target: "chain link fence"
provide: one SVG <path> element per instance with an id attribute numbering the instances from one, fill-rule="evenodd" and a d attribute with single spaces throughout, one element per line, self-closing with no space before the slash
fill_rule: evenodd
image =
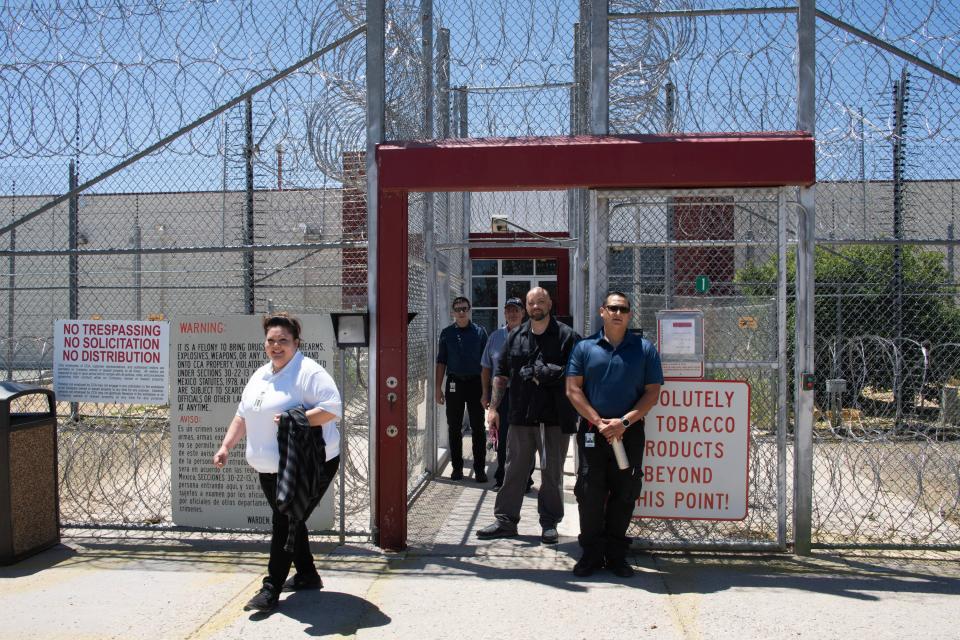
<path id="1" fill-rule="evenodd" d="M 0 227 L 3 258 L 0 362 L 8 379 L 50 384 L 50 328 L 56 318 L 139 318 L 290 310 L 301 313 L 367 308 L 364 4 L 333 0 L 317 3 L 174 2 L 161 5 L 4 5 L 0 84 L 6 97 L 0 122 Z M 956 546 L 960 501 L 958 299 L 955 278 L 958 130 L 958 9 L 952 2 L 861 3 L 817 2 L 817 249 L 814 544 Z M 431 391 L 436 334 L 448 322 L 449 299 L 471 289 L 470 234 L 488 233 L 493 215 L 538 232 L 564 233 L 571 256 L 570 311 L 590 331 L 592 308 L 585 263 L 605 269 L 592 282 L 633 291 L 641 311 L 635 321 L 650 332 L 654 310 L 690 305 L 704 308 L 717 363 L 770 358 L 779 274 L 765 197 L 673 192 L 615 204 L 599 240 L 587 224 L 588 194 L 565 194 L 414 194 L 410 205 L 409 362 L 408 488 L 413 491 L 436 467 L 438 415 Z M 386 3 L 386 138 L 397 139 L 577 134 L 588 132 L 589 2 L 419 2 L 391 0 Z M 610 133 L 790 130 L 796 128 L 796 5 L 782 0 L 612 0 L 609 4 Z M 71 523 L 169 524 L 169 426 L 165 408 L 60 404 L 63 519 Z M 786 523 L 790 448 L 775 455 L 775 412 L 792 407 L 793 309 L 786 305 L 785 384 L 769 370 L 713 367 L 709 376 L 748 378 L 755 389 L 751 457 L 751 514 L 744 523 L 642 523 L 638 535 L 654 542 L 685 539 L 770 541 Z M 369 531 L 367 352 L 347 353 L 344 393 L 350 400 L 343 426 L 351 443 L 346 468 L 348 530 Z M 693 271 L 710 271 L 708 294 L 689 290 Z M 784 294 L 793 300 L 793 254 L 789 254 Z M 786 242 L 796 238 L 791 213 Z"/>
<path id="2" fill-rule="evenodd" d="M 163 5 L 53 6 L 5 4 L 2 85 L 7 96 L 0 131 L 0 221 L 6 234 L 1 365 L 9 380 L 51 385 L 53 321 L 60 318 L 174 319 L 180 315 L 258 314 L 281 309 L 301 314 L 367 308 L 365 177 L 362 168 L 365 110 L 363 14 L 348 3 L 285 3 L 282 11 L 243 3 L 179 3 Z M 79 525 L 167 526 L 171 524 L 169 407 L 60 402 L 59 450 L 62 522 Z M 344 351 L 332 371 L 345 397 L 343 470 L 345 491 L 336 488 L 335 503 L 342 506 L 346 532 L 370 531 L 366 350 Z"/>

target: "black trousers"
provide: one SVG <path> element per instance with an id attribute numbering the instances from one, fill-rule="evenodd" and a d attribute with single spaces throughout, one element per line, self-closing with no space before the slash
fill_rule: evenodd
<path id="1" fill-rule="evenodd" d="M 578 432 L 577 439 L 579 466 L 575 490 L 580 518 L 581 531 L 579 541 L 585 556 L 595 560 L 622 561 L 626 556 L 631 540 L 626 534 L 642 484 L 642 463 L 644 440 L 643 423 L 628 427 L 623 440 L 631 466 L 625 470 L 619 470 L 612 447 L 598 431 L 592 430 L 595 447 L 585 447 L 585 434 Z"/>
<path id="2" fill-rule="evenodd" d="M 475 472 L 485 471 L 485 444 L 486 440 L 484 412 L 481 402 L 482 388 L 480 376 L 461 377 L 448 375 L 444 393 L 452 469 L 462 471 L 464 463 L 463 457 L 462 426 L 465 408 L 469 418 L 472 441 L 473 467 Z"/>
<path id="3" fill-rule="evenodd" d="M 259 473 L 260 483 L 272 511 L 272 533 L 267 577 L 263 581 L 264 586 L 271 585 L 278 593 L 288 576 L 291 564 L 292 563 L 300 575 L 309 576 L 317 573 L 309 546 L 308 534 L 305 522 L 298 523 L 295 533 L 294 553 L 287 553 L 284 548 L 288 537 L 289 523 L 288 517 L 278 511 L 276 502 L 278 474 Z M 310 513 L 326 492 L 339 467 L 340 457 L 338 456 L 324 463 L 324 472 L 326 481 L 320 496 L 310 507 Z"/>

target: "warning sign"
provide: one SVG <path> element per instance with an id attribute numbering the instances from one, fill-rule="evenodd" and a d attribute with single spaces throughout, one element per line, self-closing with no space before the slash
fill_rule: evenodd
<path id="1" fill-rule="evenodd" d="M 166 405 L 167 399 L 168 346 L 169 340 L 167 322 L 84 320 L 57 320 L 54 331 L 54 390 L 59 401 Z"/>
<path id="2" fill-rule="evenodd" d="M 718 520 L 741 520 L 747 516 L 747 504 L 750 398 L 750 386 L 744 381 L 668 380 L 661 388 L 657 403 L 646 416 L 643 464 L 643 489 L 634 514 L 639 517 Z"/>
<path id="3" fill-rule="evenodd" d="M 243 390 L 252 373 L 266 362 L 263 328 L 258 316 L 173 317 L 171 343 L 173 374 L 170 379 L 171 457 L 171 495 L 173 521 L 180 526 L 271 529 L 271 511 L 265 500 L 257 473 L 245 461 L 245 438 L 231 452 L 226 467 L 218 470 L 213 467 L 212 460 L 235 413 Z M 330 368 L 334 339 L 329 315 L 300 315 L 303 338 L 299 349 L 326 368 Z M 307 524 L 310 529 L 330 529 L 333 524 L 333 491 L 329 490 L 314 511 Z"/>

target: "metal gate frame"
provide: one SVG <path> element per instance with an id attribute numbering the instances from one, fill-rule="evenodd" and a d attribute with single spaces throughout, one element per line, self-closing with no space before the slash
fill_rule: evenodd
<path id="1" fill-rule="evenodd" d="M 610 224 L 610 200 L 629 201 L 635 198 L 638 205 L 657 197 L 704 197 L 729 196 L 734 198 L 752 193 L 776 198 L 777 219 L 776 230 L 777 280 L 776 285 L 777 357 L 773 360 L 757 360 L 705 361 L 706 369 L 752 371 L 772 369 L 777 372 L 778 390 L 776 397 L 776 504 L 777 518 L 776 541 L 772 543 L 764 541 L 687 540 L 667 543 L 653 543 L 650 548 L 701 550 L 784 551 L 787 547 L 787 440 L 788 398 L 787 315 L 788 300 L 787 283 L 788 209 L 788 187 L 761 189 L 597 190 L 591 192 L 588 221 L 590 242 L 588 275 L 589 309 L 594 310 L 601 308 L 608 287 L 607 260 L 608 246 L 612 242 Z M 659 242 L 642 242 L 624 243 L 617 240 L 616 245 L 637 248 L 651 247 L 672 249 L 684 247 L 740 247 L 757 244 L 756 240 L 678 240 L 666 238 Z M 664 272 L 664 287 L 668 291 L 678 284 L 673 272 Z M 672 308 L 671 304 L 665 301 L 665 308 Z"/>
<path id="2" fill-rule="evenodd" d="M 374 471 L 374 541 L 385 550 L 401 550 L 406 547 L 407 401 L 406 395 L 407 341 L 408 197 L 410 192 L 521 191 L 525 190 L 731 188 L 809 186 L 815 183 L 815 149 L 812 135 L 798 132 L 624 136 L 582 136 L 390 143 L 377 145 L 373 170 L 367 174 L 377 181 L 373 199 L 376 204 L 375 268 L 371 270 L 372 364 L 375 373 L 370 389 L 372 411 Z"/>

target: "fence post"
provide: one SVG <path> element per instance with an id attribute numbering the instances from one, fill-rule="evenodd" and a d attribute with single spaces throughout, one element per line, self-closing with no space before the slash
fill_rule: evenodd
<path id="1" fill-rule="evenodd" d="M 906 140 L 905 115 L 908 91 L 908 77 L 904 66 L 899 81 L 894 81 L 894 121 L 893 144 L 893 236 L 896 242 L 893 246 L 893 281 L 894 297 L 893 306 L 895 317 L 895 342 L 897 350 L 903 348 L 903 291 L 904 287 L 903 264 L 903 246 L 901 242 L 904 235 L 904 172 Z M 903 412 L 903 383 L 902 358 L 895 358 L 893 390 L 895 407 L 895 428 L 898 432 L 902 428 Z"/>
<path id="2" fill-rule="evenodd" d="M 366 34 L 366 51 L 367 111 L 366 115 L 367 133 L 365 158 L 367 183 L 367 225 L 368 265 L 367 276 L 370 337 L 368 364 L 368 408 L 370 417 L 369 450 L 368 460 L 371 522 L 370 526 L 374 541 L 379 542 L 379 535 L 377 483 L 377 460 L 378 419 L 377 393 L 380 382 L 378 375 L 379 325 L 377 292 L 378 250 L 378 169 L 376 161 L 376 146 L 384 140 L 385 130 L 385 0 L 366 0 L 367 29 Z"/>
<path id="3" fill-rule="evenodd" d="M 248 97 L 245 101 L 245 141 L 244 150 L 245 172 L 245 211 L 243 244 L 251 247 L 254 243 L 254 179 L 253 168 L 254 154 L 252 97 Z M 243 253 L 244 269 L 244 308 L 246 314 L 253 314 L 255 309 L 254 290 L 254 256 L 252 248 Z"/>
<path id="4" fill-rule="evenodd" d="M 590 112 L 590 133 L 596 135 L 606 135 L 609 129 L 608 118 L 609 85 L 608 50 L 609 31 L 608 8 L 608 0 L 590 0 L 589 44 L 590 56 L 590 85 L 589 90 Z"/>
<path id="5" fill-rule="evenodd" d="M 436 280 L 435 219 L 435 205 L 437 197 L 436 193 L 426 193 L 424 201 L 424 220 L 423 224 L 424 246 L 424 258 L 426 265 L 425 308 L 426 316 L 425 320 L 427 364 L 426 368 L 425 395 L 427 409 L 425 413 L 424 459 L 426 472 L 438 473 L 437 448 L 435 444 L 435 406 L 433 402 L 433 364 L 435 357 L 434 337 L 436 329 L 435 301 L 436 297 Z M 424 117 L 423 138 L 430 139 L 434 138 L 433 27 L 431 0 L 421 0 L 422 56 L 421 64 L 424 75 L 423 108 Z M 437 61 L 438 86 L 449 78 L 449 68 L 443 69 L 444 59 Z M 442 29 L 437 42 L 439 55 L 441 44 L 445 44 L 446 65 L 449 65 L 449 41 L 444 42 L 445 38 Z M 438 96 L 445 92 L 440 86 Z"/>
<path id="6" fill-rule="evenodd" d="M 13 380 L 13 358 L 14 354 L 15 314 L 16 266 L 16 257 L 14 253 L 16 249 L 16 228 L 10 230 L 9 245 L 11 253 L 8 259 L 8 293 L 7 300 L 8 304 L 7 317 L 7 351 L 6 355 L 7 369 L 7 380 Z M 12 183 L 11 206 L 11 221 L 16 221 L 16 205 L 17 201 L 16 182 Z"/>
<path id="7" fill-rule="evenodd" d="M 467 243 L 469 239 L 471 220 L 471 209 L 472 201 L 470 192 L 463 192 L 462 226 L 462 237 L 454 241 L 465 243 L 462 250 L 461 273 L 463 284 L 462 292 L 467 296 L 470 292 L 470 283 L 472 271 Z M 469 138 L 469 94 L 466 86 L 462 85 L 457 96 L 460 104 L 458 111 L 459 121 L 459 138 Z"/>
<path id="8" fill-rule="evenodd" d="M 69 197 L 68 212 L 68 249 L 72 252 L 68 258 L 68 285 L 69 315 L 70 319 L 78 319 L 78 256 L 75 252 L 78 248 L 78 236 L 79 197 L 75 193 Z M 77 188 L 78 180 L 76 162 L 72 159 L 69 163 L 69 188 L 72 193 Z"/>
<path id="9" fill-rule="evenodd" d="M 795 402 L 794 511 L 794 552 L 800 555 L 809 555 L 811 550 L 812 523 L 813 445 L 812 441 L 814 390 L 804 388 L 804 375 L 814 375 L 814 292 L 815 208 L 815 187 L 799 188 L 799 217 L 797 231 Z M 798 17 L 797 118 L 798 128 L 813 135 L 815 131 L 815 102 L 816 80 L 815 70 L 816 0 L 800 0 Z"/>
<path id="10" fill-rule="evenodd" d="M 141 252 L 142 246 L 142 233 L 139 215 L 139 195 L 135 195 L 134 223 L 132 241 L 133 247 L 136 251 L 133 255 L 134 301 L 134 316 L 137 320 L 142 319 L 142 256 Z"/>
<path id="11" fill-rule="evenodd" d="M 345 542 L 345 478 L 348 461 L 348 433 L 349 429 L 348 408 L 349 399 L 347 395 L 348 386 L 346 376 L 345 353 L 346 347 L 339 347 L 338 352 L 342 415 L 340 426 L 340 470 L 338 479 L 339 489 L 339 542 L 342 546 Z"/>

